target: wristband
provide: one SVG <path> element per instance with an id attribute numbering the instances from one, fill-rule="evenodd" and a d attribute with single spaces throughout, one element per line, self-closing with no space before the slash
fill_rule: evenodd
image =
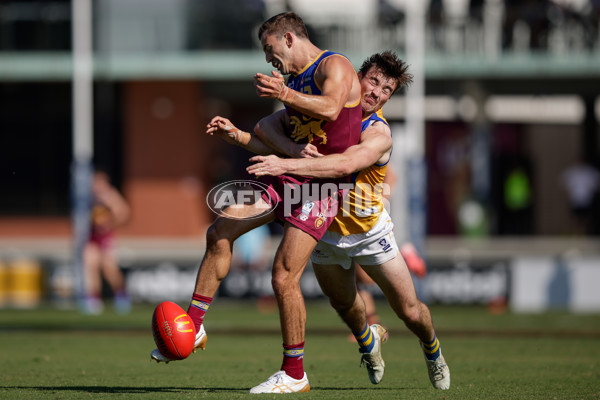
<path id="1" fill-rule="evenodd" d="M 251 140 L 252 134 L 249 133 L 239 129 L 232 133 L 234 133 L 237 144 L 243 146 L 247 146 Z"/>
<path id="2" fill-rule="evenodd" d="M 282 81 L 282 87 L 281 85 L 280 91 L 277 97 L 277 99 L 283 102 L 285 102 L 287 99 L 289 93 L 289 89 Z"/>
<path id="3" fill-rule="evenodd" d="M 231 137 L 232 133 L 235 141 L 238 143 L 240 142 L 241 138 L 242 131 L 239 129 L 233 130 L 233 127 L 226 125 L 225 128 L 227 135 Z"/>
<path id="4" fill-rule="evenodd" d="M 238 129 L 237 130 L 233 132 L 233 133 L 235 137 L 236 142 L 240 143 L 241 141 L 242 130 Z"/>

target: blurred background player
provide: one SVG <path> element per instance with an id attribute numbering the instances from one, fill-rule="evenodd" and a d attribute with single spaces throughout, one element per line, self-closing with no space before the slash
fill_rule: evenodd
<path id="1" fill-rule="evenodd" d="M 569 166 L 562 172 L 560 177 L 562 186 L 566 190 L 571 211 L 577 222 L 579 231 L 576 233 L 587 235 L 597 234 L 598 230 L 598 223 L 595 219 L 600 201 L 600 171 L 592 165 L 586 162 L 582 156 L 577 159 L 575 164 Z"/>
<path id="2" fill-rule="evenodd" d="M 84 273 L 85 297 L 83 307 L 83 311 L 90 314 L 100 314 L 104 307 L 102 296 L 103 277 L 112 290 L 115 312 L 124 314 L 130 311 L 130 299 L 126 291 L 124 276 L 118 264 L 115 243 L 116 229 L 126 223 L 130 216 L 130 207 L 125 199 L 116 188 L 111 185 L 109 176 L 106 172 L 99 170 L 94 173 L 92 191 L 91 227 L 89 239 L 84 249 L 83 259 L 84 263 Z"/>

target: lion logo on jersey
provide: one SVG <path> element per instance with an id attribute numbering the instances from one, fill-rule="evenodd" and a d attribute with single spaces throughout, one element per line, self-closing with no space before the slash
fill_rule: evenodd
<path id="1" fill-rule="evenodd" d="M 303 124 L 299 117 L 293 116 L 290 120 L 290 125 L 293 127 L 291 135 L 291 138 L 296 142 L 306 138 L 308 143 L 311 143 L 315 135 L 316 136 L 322 139 L 321 144 L 327 144 L 327 136 L 326 132 L 321 129 L 321 124 L 325 121 L 317 121 L 313 120 Z"/>

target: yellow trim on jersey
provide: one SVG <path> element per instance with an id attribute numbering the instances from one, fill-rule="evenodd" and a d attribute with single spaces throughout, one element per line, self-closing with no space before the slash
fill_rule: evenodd
<path id="1" fill-rule="evenodd" d="M 359 99 L 356 103 L 349 104 L 351 105 L 346 104 L 345 103 L 344 108 L 353 108 L 359 105 L 361 101 L 361 100 L 360 96 Z"/>
<path id="2" fill-rule="evenodd" d="M 383 115 L 383 111 L 384 110 L 380 109 L 374 113 L 386 123 L 388 123 L 389 126 L 389 124 L 387 120 Z M 372 114 L 369 114 L 369 115 L 363 118 L 362 121 L 363 122 L 371 118 Z M 378 121 L 373 121 L 376 122 Z"/>
<path id="3" fill-rule="evenodd" d="M 297 76 L 301 74 L 306 71 L 309 67 L 315 63 L 315 61 L 321 57 L 323 53 L 327 52 L 329 50 L 324 50 L 316 56 L 312 61 L 308 63 L 296 74 L 292 74 L 293 76 Z M 318 89 L 321 90 L 321 88 Z M 315 71 L 316 73 L 316 68 Z"/>

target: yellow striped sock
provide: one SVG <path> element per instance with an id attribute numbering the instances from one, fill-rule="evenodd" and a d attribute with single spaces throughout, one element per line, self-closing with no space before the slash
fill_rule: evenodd
<path id="1" fill-rule="evenodd" d="M 369 353 L 372 349 L 374 345 L 374 339 L 373 334 L 368 323 L 365 328 L 359 335 L 354 334 L 360 347 L 360 351 L 363 353 Z"/>
<path id="2" fill-rule="evenodd" d="M 428 360 L 436 360 L 439 356 L 441 348 L 440 344 L 437 338 L 437 336 L 434 336 L 434 339 L 430 342 L 422 342 L 423 346 L 423 350 Z"/>

